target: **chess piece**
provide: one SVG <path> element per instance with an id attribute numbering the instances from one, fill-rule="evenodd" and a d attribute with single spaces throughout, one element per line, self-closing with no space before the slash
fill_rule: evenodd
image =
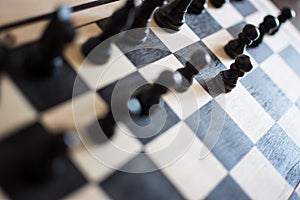
<path id="1" fill-rule="evenodd" d="M 113 115 L 112 111 L 110 110 L 106 115 L 104 118 L 98 120 L 98 122 L 100 126 L 103 131 L 103 132 L 107 139 L 109 139 L 114 135 L 114 131 L 116 123 L 116 122 Z"/>
<path id="2" fill-rule="evenodd" d="M 221 8 L 223 5 L 224 4 L 230 1 L 228 0 L 210 0 L 210 2 L 213 6 L 217 8 Z M 244 1 L 242 0 L 233 0 L 236 1 Z"/>
<path id="3" fill-rule="evenodd" d="M 159 27 L 164 28 L 168 31 L 178 31 L 182 28 L 181 27 L 185 22 L 185 15 L 187 11 L 188 7 L 189 7 L 193 0 L 171 0 L 169 3 L 161 7 L 154 12 L 154 19 Z"/>
<path id="4" fill-rule="evenodd" d="M 193 1 L 189 7 L 188 9 L 188 13 L 196 14 L 200 14 L 204 12 L 208 5 L 208 0 L 193 0 Z"/>
<path id="5" fill-rule="evenodd" d="M 164 71 L 159 77 L 155 83 L 153 84 L 149 84 L 145 85 L 138 90 L 129 101 L 128 106 L 129 111 L 134 114 L 137 115 L 148 115 L 151 107 L 160 103 L 161 96 L 169 91 L 169 89 L 174 88 L 178 88 L 182 83 L 181 75 L 177 72 L 174 73 L 169 71 Z M 138 106 L 137 104 L 136 102 L 138 102 Z M 139 113 L 136 111 L 140 111 Z"/>
<path id="6" fill-rule="evenodd" d="M 191 86 L 193 81 L 193 77 L 198 74 L 201 70 L 208 66 L 211 62 L 212 61 L 210 55 L 203 49 L 195 52 L 192 56 L 189 62 L 187 62 L 185 67 L 183 68 L 178 69 L 177 72 L 178 72 L 183 76 L 182 81 L 182 82 L 179 88 L 175 88 L 177 92 L 183 92 L 187 91 L 190 86 Z"/>
<path id="7" fill-rule="evenodd" d="M 151 15 L 155 8 L 162 5 L 166 1 L 164 0 L 145 0 L 135 9 L 136 11 L 135 17 L 131 28 L 133 30 L 128 31 L 125 36 L 124 39 L 127 43 L 135 45 L 143 43 L 147 38 L 149 34 L 149 28 L 148 26 L 151 20 Z"/>
<path id="8" fill-rule="evenodd" d="M 267 33 L 271 33 L 279 27 L 279 20 L 273 16 L 269 15 L 267 15 L 264 19 L 263 21 L 259 26 L 260 35 L 257 40 L 253 41 L 251 45 L 248 47 L 256 47 L 260 44 L 262 43 L 264 36 Z"/>
<path id="9" fill-rule="evenodd" d="M 259 38 L 260 33 L 258 29 L 254 26 L 249 24 L 247 24 L 243 29 L 241 33 L 239 34 L 237 39 L 231 40 L 225 47 L 225 51 L 230 57 L 234 59 L 237 56 L 243 53 L 245 48 L 250 45 L 251 45 L 253 41 L 254 41 Z"/>
<path id="10" fill-rule="evenodd" d="M 239 78 L 244 76 L 244 74 L 251 71 L 253 67 L 250 60 L 250 57 L 246 55 L 241 55 L 237 56 L 234 63 L 232 64 L 231 65 L 229 70 L 226 70 L 221 72 L 217 75 L 222 80 L 224 91 L 222 92 L 226 93 L 231 92 L 236 86 L 238 79 Z"/>
<path id="11" fill-rule="evenodd" d="M 131 25 L 133 17 L 133 13 L 132 11 L 135 5 L 133 0 L 127 0 L 126 4 L 112 15 L 105 27 L 103 28 L 103 32 L 99 36 L 93 37 L 87 40 L 83 45 L 81 49 L 82 52 L 84 56 L 88 57 L 89 60 L 96 64 L 103 64 L 107 62 L 111 55 L 111 45 L 112 41 L 111 37 L 115 35 L 120 33 L 122 30 L 126 30 Z M 93 49 L 94 49 L 98 46 L 98 44 L 100 49 L 97 49 L 95 53 L 89 55 Z"/>
<path id="12" fill-rule="evenodd" d="M 42 75 L 47 76 L 52 74 L 55 70 L 63 66 L 63 50 L 66 45 L 67 44 L 72 41 L 75 35 L 75 30 L 70 22 L 70 18 L 71 10 L 69 7 L 60 7 L 56 12 L 53 18 L 47 27 L 38 43 L 26 52 L 25 65 L 33 75 Z"/>
<path id="13" fill-rule="evenodd" d="M 46 180 L 54 174 L 58 173 L 62 166 L 54 165 L 55 161 L 59 158 L 63 156 L 67 153 L 67 146 L 64 139 L 65 138 L 64 134 L 57 134 L 49 135 L 42 131 L 40 132 L 35 130 L 21 135 L 14 135 L 7 140 L 1 143 L 0 152 L 0 160 L 1 164 L 0 168 L 1 172 L 0 176 L 1 182 L 7 182 L 19 184 L 21 182 L 26 182 L 30 183 L 39 182 Z"/>
<path id="14" fill-rule="evenodd" d="M 296 17 L 296 13 L 293 9 L 286 7 L 281 10 L 281 14 L 278 17 L 279 22 L 279 26 L 269 34 L 272 35 L 276 34 L 279 30 L 282 24 L 286 22 L 288 20 L 292 19 Z"/>
<path id="15" fill-rule="evenodd" d="M 5 68 L 6 62 L 8 54 L 8 49 L 2 44 L 0 44 L 0 74 Z"/>
<path id="16" fill-rule="evenodd" d="M 223 6 L 224 3 L 225 5 L 225 3 L 229 1 L 227 0 L 210 0 L 210 2 L 214 7 L 219 8 Z"/>

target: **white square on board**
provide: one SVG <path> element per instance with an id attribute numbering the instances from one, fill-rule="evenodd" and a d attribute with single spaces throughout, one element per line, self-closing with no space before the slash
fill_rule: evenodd
<path id="1" fill-rule="evenodd" d="M 33 122 L 37 119 L 37 112 L 15 85 L 10 78 L 2 74 L 0 88 L 1 86 L 1 93 L 0 126 L 0 138 L 7 136 L 8 133 L 15 131 L 24 126 L 28 125 Z"/>
<path id="2" fill-rule="evenodd" d="M 287 182 L 272 165 L 255 146 L 253 149 L 249 151 L 247 155 L 232 169 L 230 173 L 233 178 L 248 195 L 252 199 L 260 200 L 271 199 L 288 199 L 292 192 L 292 188 Z"/>
<path id="3" fill-rule="evenodd" d="M 187 199 L 204 199 L 221 181 L 227 174 L 226 170 L 220 162 L 216 159 L 212 153 L 208 154 L 205 158 L 200 158 L 200 153 L 203 149 L 201 148 L 206 148 L 204 144 L 199 140 L 188 126 L 183 122 L 176 125 L 180 127 L 180 130 L 174 131 L 171 130 L 166 133 L 160 137 L 156 139 L 146 146 L 146 152 L 152 152 L 163 144 L 168 143 L 171 138 L 175 138 L 174 134 L 178 134 L 178 131 L 184 133 L 186 137 L 181 139 L 183 139 L 185 143 L 187 139 L 188 142 L 194 138 L 192 143 L 175 162 L 171 163 L 167 166 L 162 168 L 161 170 L 168 178 L 181 194 Z M 180 143 L 175 143 L 170 150 L 165 152 L 165 154 L 161 153 L 155 154 L 150 154 L 151 159 L 159 166 L 163 166 L 166 158 L 167 158 L 174 153 L 178 153 L 178 146 Z"/>
<path id="4" fill-rule="evenodd" d="M 245 133 L 251 140 L 255 144 L 272 126 L 275 122 L 271 117 L 253 97 L 239 82 L 236 87 L 229 93 L 225 95 L 221 95 L 216 98 L 216 100 L 222 107 L 226 112 L 236 123 Z"/>

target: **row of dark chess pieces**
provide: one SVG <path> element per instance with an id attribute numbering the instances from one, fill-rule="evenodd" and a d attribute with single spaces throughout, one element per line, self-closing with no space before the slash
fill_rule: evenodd
<path id="1" fill-rule="evenodd" d="M 129 29 L 138 29 L 138 31 L 128 31 L 122 39 L 128 45 L 136 45 L 144 42 L 149 34 L 149 24 L 152 13 L 154 12 L 154 19 L 159 26 L 170 32 L 174 32 L 179 31 L 181 27 L 185 22 L 185 15 L 187 11 L 194 14 L 202 14 L 207 6 L 207 0 L 172 0 L 167 3 L 163 0 L 144 0 L 141 5 L 135 7 L 133 0 L 127 0 L 126 4 L 112 15 L 107 23 L 102 27 L 103 31 L 99 36 L 88 39 L 81 48 L 82 52 L 90 61 L 100 64 L 106 63 L 110 56 L 110 45 L 116 40 L 110 40 L 111 37 Z M 64 47 L 73 40 L 76 31 L 70 22 L 71 9 L 66 7 L 61 7 L 56 11 L 55 15 L 44 32 L 40 40 L 25 51 L 17 54 L 17 58 L 4 45 L 0 45 L 0 66 L 9 67 L 18 58 L 23 59 L 20 63 L 32 73 L 36 75 L 51 75 L 55 69 L 61 67 Z M 231 41 L 225 46 L 225 50 L 229 56 L 235 60 L 228 70 L 222 71 L 218 74 L 207 81 L 213 90 L 212 93 L 226 93 L 231 91 L 236 85 L 239 77 L 243 77 L 245 73 L 250 72 L 253 67 L 248 56 L 243 55 L 245 48 L 258 46 L 262 41 L 265 34 L 274 34 L 278 31 L 281 24 L 295 16 L 295 12 L 291 9 L 285 8 L 277 18 L 270 15 L 266 16 L 258 28 L 249 24 L 244 27 L 238 38 Z M 202 49 L 195 52 L 184 68 L 180 68 L 174 72 L 168 71 L 164 71 L 154 83 L 145 85 L 135 92 L 128 101 L 127 107 L 130 113 L 134 117 L 140 117 L 147 116 L 152 106 L 159 104 L 162 96 L 172 89 L 180 93 L 187 91 L 193 82 L 193 78 L 205 68 L 211 64 L 211 58 L 205 50 Z M 63 135 L 47 136 L 41 134 L 37 134 L 35 140 L 39 140 L 44 141 L 37 145 L 33 145 L 29 148 L 24 145 L 24 138 L 19 139 L 15 138 L 14 145 L 19 151 L 13 148 L 11 144 L 7 144 L 3 149 L 12 149 L 10 155 L 14 152 L 18 152 L 26 155 L 22 162 L 17 159 L 11 160 L 0 157 L 1 163 L 7 163 L 0 168 L 2 172 L 7 171 L 25 175 L 31 180 L 35 177 L 37 179 L 43 179 L 53 172 L 51 163 L 58 157 L 66 152 L 66 148 Z M 116 121 L 111 110 L 105 116 L 94 123 L 101 126 L 104 136 L 108 139 L 114 135 L 114 130 L 116 125 Z M 221 7 L 226 1 L 209 0 L 215 7 Z M 34 161 L 34 168 L 31 161 Z"/>
<path id="2" fill-rule="evenodd" d="M 182 26 L 185 22 L 185 16 L 186 12 L 200 14 L 204 12 L 207 5 L 207 0 L 171 0 L 167 4 L 165 0 L 144 0 L 139 6 L 135 6 L 134 0 L 128 0 L 126 4 L 112 15 L 104 26 L 101 34 L 86 41 L 81 48 L 82 54 L 95 64 L 103 64 L 107 62 L 111 55 L 111 43 L 121 38 L 122 42 L 126 45 L 137 45 L 142 43 L 146 40 L 149 33 L 149 23 L 154 10 L 158 7 L 161 7 L 154 12 L 154 19 L 157 25 L 170 32 L 179 31 Z M 75 29 L 70 21 L 71 9 L 67 7 L 61 7 L 56 12 L 54 16 L 39 41 L 25 49 L 17 54 L 10 53 L 14 50 L 7 48 L 4 44 L 0 44 L 0 71 L 4 70 L 10 66 L 17 63 L 27 69 L 30 74 L 40 76 L 45 75 L 47 76 L 52 75 L 55 70 L 60 68 L 63 64 L 63 51 L 66 45 L 72 41 L 76 33 Z M 258 30 L 252 25 L 246 25 L 242 33 L 240 33 L 238 39 L 231 41 L 226 45 L 225 50 L 231 58 L 235 58 L 237 55 L 242 54 L 246 46 L 251 47 L 256 47 L 261 43 L 265 34 L 275 34 L 283 23 L 287 20 L 295 17 L 295 12 L 289 8 L 283 8 L 281 14 L 276 18 L 270 15 L 266 16 L 261 24 L 259 25 Z M 210 0 L 211 4 L 217 7 L 220 7 L 227 1 L 223 0 Z M 118 34 L 128 30 L 125 35 Z"/>
<path id="3" fill-rule="evenodd" d="M 263 40 L 265 34 L 274 35 L 279 29 L 282 23 L 287 20 L 295 17 L 295 12 L 289 8 L 284 8 L 279 16 L 275 17 L 271 15 L 267 15 L 259 27 L 249 24 L 246 25 L 236 39 L 230 40 L 224 48 L 225 52 L 235 61 L 230 67 L 230 69 L 220 72 L 217 76 L 206 81 L 209 85 L 212 93 L 229 93 L 236 85 L 239 77 L 243 77 L 245 73 L 251 71 L 252 67 L 249 56 L 243 55 L 244 49 L 249 48 L 257 47 Z M 191 58 L 186 64 L 185 68 L 179 69 L 175 72 L 165 71 L 160 76 L 154 84 L 149 84 L 137 91 L 129 101 L 128 106 L 130 113 L 137 117 L 149 115 L 149 111 L 152 106 L 158 104 L 162 95 L 173 89 L 178 92 L 185 92 L 191 85 L 195 76 L 206 67 L 211 65 L 211 60 L 207 52 L 203 50 L 200 50 L 195 52 Z M 194 13 L 203 13 L 206 7 L 207 1 L 193 0 L 171 0 L 168 4 L 164 4 L 156 10 L 154 10 L 158 5 L 152 6 L 150 10 L 149 1 L 145 0 L 141 6 L 142 16 L 148 9 L 147 20 L 141 21 L 137 19 L 143 19 L 138 12 L 131 28 L 137 29 L 143 31 L 132 31 L 126 32 L 125 36 L 120 40 L 127 45 L 140 44 L 146 40 L 148 33 L 148 26 L 151 14 L 154 11 L 154 19 L 157 25 L 171 33 L 179 31 L 185 20 L 185 13 L 193 7 Z M 87 56 L 93 62 L 103 61 L 109 54 L 105 54 L 104 48 L 99 48 L 97 52 L 97 46 L 105 40 L 108 41 L 106 37 L 99 36 L 90 39 L 83 45 L 82 50 L 83 54 Z M 111 111 L 103 118 L 98 121 L 105 135 L 109 138 L 113 135 L 116 122 Z M 120 19 L 121 13 L 125 13 L 124 10 L 131 6 L 129 0 L 126 5 L 114 14 L 111 23 L 113 24 L 113 19 Z M 111 41 L 102 46 L 107 49 Z M 197 7 L 199 12 L 194 12 Z M 99 55 L 103 55 L 99 61 Z M 95 52 L 89 55 L 92 50 Z M 111 30 L 106 28 L 103 30 Z"/>

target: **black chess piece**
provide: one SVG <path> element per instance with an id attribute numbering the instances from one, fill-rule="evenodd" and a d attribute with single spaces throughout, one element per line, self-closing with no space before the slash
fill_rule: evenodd
<path id="1" fill-rule="evenodd" d="M 70 19 L 71 9 L 68 7 L 60 7 L 55 13 L 53 18 L 48 25 L 43 34 L 40 40 L 31 48 L 25 53 L 26 58 L 25 61 L 25 65 L 29 70 L 32 74 L 37 75 L 47 76 L 53 74 L 53 72 L 63 66 L 63 50 L 66 45 L 73 40 L 75 34 L 75 30 L 71 24 Z"/>
<path id="2" fill-rule="evenodd" d="M 224 3 L 225 5 L 225 3 L 229 1 L 227 0 L 210 0 L 210 2 L 214 7 L 219 8 L 223 6 Z"/>
<path id="3" fill-rule="evenodd" d="M 7 59 L 8 53 L 8 49 L 2 44 L 0 44 L 0 74 L 5 68 L 5 67 Z"/>
<path id="4" fill-rule="evenodd" d="M 230 1 L 228 0 L 210 0 L 210 2 L 213 6 L 217 8 L 221 8 L 223 5 L 224 4 Z M 244 1 L 242 0 L 233 0 L 236 1 Z"/>
<path id="5" fill-rule="evenodd" d="M 279 26 L 274 30 L 270 33 L 268 34 L 272 35 L 276 34 L 279 30 L 282 24 L 286 22 L 288 20 L 292 19 L 296 17 L 296 13 L 293 9 L 286 7 L 281 10 L 281 14 L 278 17 L 279 22 Z"/>
<path id="6" fill-rule="evenodd" d="M 126 30 L 127 29 L 131 26 L 133 18 L 133 12 L 132 12 L 135 5 L 133 0 L 127 0 L 126 4 L 114 13 L 109 20 L 103 29 L 103 31 L 99 36 L 93 37 L 87 40 L 83 45 L 81 49 L 82 52 L 84 56 L 88 57 L 89 60 L 96 64 L 103 64 L 107 62 L 111 55 L 111 45 L 112 41 L 111 37 L 116 35 L 120 33 L 122 30 Z M 96 50 L 96 52 L 90 55 L 91 51 L 97 47 L 101 48 Z"/>
<path id="7" fill-rule="evenodd" d="M 251 71 L 253 67 L 250 60 L 250 57 L 246 55 L 240 55 L 238 56 L 237 56 L 234 63 L 232 64 L 231 65 L 229 70 L 226 70 L 221 72 L 216 76 L 219 76 L 222 81 L 224 90 L 223 92 L 226 93 L 231 92 L 236 86 L 238 79 L 239 78 L 244 76 L 244 74 Z"/>
<path id="8" fill-rule="evenodd" d="M 229 42 L 225 47 L 225 51 L 230 57 L 234 59 L 237 56 L 241 54 L 243 54 L 245 47 L 251 45 L 253 41 L 255 41 L 260 36 L 260 32 L 259 31 L 255 26 L 248 24 L 243 28 L 243 29 L 241 33 L 238 36 L 238 38 L 230 41 Z"/>
<path id="9" fill-rule="evenodd" d="M 185 67 L 177 70 L 182 76 L 182 83 L 179 88 L 175 88 L 177 92 L 184 92 L 188 90 L 188 89 L 192 84 L 194 76 L 198 74 L 198 73 L 210 64 L 212 60 L 211 59 L 210 55 L 203 49 L 195 52 L 192 56 L 189 62 L 187 62 Z"/>
<path id="10" fill-rule="evenodd" d="M 193 1 L 189 7 L 188 9 L 188 13 L 196 14 L 200 14 L 204 12 L 208 5 L 208 0 L 193 0 Z"/>
<path id="11" fill-rule="evenodd" d="M 44 181 L 50 178 L 60 170 L 53 163 L 59 158 L 66 155 L 67 151 L 67 146 L 65 142 L 65 138 L 64 134 L 57 134 L 49 135 L 42 131 L 40 132 L 35 130 L 24 134 L 18 134 L 11 136 L 8 140 L 1 142 L 0 153 L 0 163 L 1 161 L 0 169 L 1 171 L 0 176 L 1 184 L 10 183 L 13 187 L 13 183 L 17 185 L 21 182 L 26 183 L 35 183 L 39 182 Z M 62 166 L 58 167 L 61 168 Z"/>
<path id="12" fill-rule="evenodd" d="M 152 106 L 159 104 L 161 99 L 161 96 L 165 94 L 172 88 L 178 88 L 182 81 L 181 76 L 179 73 L 175 73 L 168 71 L 164 71 L 159 77 L 155 83 L 153 84 L 148 84 L 143 86 L 134 93 L 132 98 L 130 99 L 128 104 L 128 108 L 131 114 L 138 115 L 149 115 L 149 112 Z"/>
<path id="13" fill-rule="evenodd" d="M 264 36 L 267 33 L 271 33 L 279 27 L 279 23 L 280 24 L 278 19 L 271 15 L 267 15 L 264 19 L 263 21 L 259 26 L 260 35 L 257 40 L 253 41 L 251 45 L 248 47 L 256 47 L 260 44 L 262 43 Z"/>
<path id="14" fill-rule="evenodd" d="M 114 133 L 116 122 L 113 115 L 112 111 L 110 110 L 105 116 L 104 118 L 98 120 L 98 122 L 103 132 L 107 139 L 110 139 L 114 134 Z"/>
<path id="15" fill-rule="evenodd" d="M 189 7 L 193 0 L 171 0 L 169 3 L 161 7 L 154 12 L 154 20 L 156 21 L 157 25 L 161 27 L 166 29 L 166 30 L 171 32 L 180 30 L 182 25 L 185 23 L 185 15 L 187 11 L 188 7 Z"/>
<path id="16" fill-rule="evenodd" d="M 149 34 L 149 28 L 148 26 L 151 20 L 151 15 L 155 8 L 164 4 L 165 0 L 145 0 L 136 8 L 134 20 L 130 31 L 127 32 L 123 40 L 129 44 L 135 45 L 143 43 L 147 38 Z"/>

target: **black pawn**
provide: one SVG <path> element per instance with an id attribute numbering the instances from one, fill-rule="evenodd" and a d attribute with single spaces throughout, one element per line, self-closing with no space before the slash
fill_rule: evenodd
<path id="1" fill-rule="evenodd" d="M 258 29 L 254 26 L 249 24 L 247 24 L 243 29 L 241 33 L 239 34 L 237 39 L 231 40 L 225 47 L 225 51 L 230 57 L 234 59 L 237 56 L 243 53 L 246 47 L 247 46 L 251 45 L 253 41 L 254 41 L 259 38 L 260 33 Z"/>
<path id="2" fill-rule="evenodd" d="M 288 20 L 292 19 L 296 17 L 296 13 L 293 9 L 289 8 L 286 7 L 281 10 L 281 14 L 278 17 L 279 23 L 279 27 L 278 25 L 277 29 L 274 30 L 269 34 L 272 35 L 276 34 L 279 30 L 281 25 L 287 21 Z"/>
<path id="3" fill-rule="evenodd" d="M 207 2 L 208 4 L 208 0 L 193 0 L 193 1 L 189 7 L 188 9 L 188 13 L 196 14 L 200 14 L 204 12 L 208 5 Z"/>
<path id="4" fill-rule="evenodd" d="M 243 77 L 245 73 L 249 72 L 251 71 L 253 67 L 250 60 L 250 57 L 246 55 L 241 55 L 237 56 L 234 63 L 232 64 L 231 65 L 229 70 L 227 70 L 220 72 L 218 76 L 220 76 L 222 81 L 224 85 L 224 92 L 227 93 L 231 91 L 232 91 L 233 88 L 235 88 L 238 80 L 238 78 Z"/>
<path id="5" fill-rule="evenodd" d="M 51 75 L 57 69 L 61 68 L 63 65 L 63 51 L 65 46 L 72 41 L 75 35 L 75 30 L 70 22 L 70 18 L 71 10 L 69 7 L 60 7 L 56 12 L 53 19 L 51 21 L 44 32 L 40 40 L 35 47 L 27 52 L 25 64 L 28 68 L 31 73 L 35 75 L 47 76 Z"/>
<path id="6" fill-rule="evenodd" d="M 267 15 L 264 19 L 262 23 L 259 26 L 260 35 L 256 41 L 252 41 L 254 42 L 248 47 L 256 47 L 260 44 L 262 43 L 264 36 L 267 33 L 271 33 L 279 27 L 279 20 L 273 16 L 269 15 Z"/>
<path id="7" fill-rule="evenodd" d="M 225 5 L 225 3 L 229 1 L 227 0 L 210 0 L 210 2 L 214 7 L 219 8 L 223 6 L 224 3 Z"/>
<path id="8" fill-rule="evenodd" d="M 164 28 L 168 31 L 178 31 L 182 28 L 181 27 L 185 22 L 185 15 L 187 11 L 188 7 L 189 7 L 193 0 L 171 0 L 169 3 L 161 7 L 155 11 L 154 15 L 154 19 L 159 27 Z"/>
<path id="9" fill-rule="evenodd" d="M 209 54 L 203 49 L 204 50 L 199 50 L 194 53 L 191 58 L 189 62 L 187 62 L 185 67 L 177 70 L 182 76 L 182 82 L 179 88 L 176 89 L 177 92 L 183 92 L 187 91 L 190 86 L 192 85 L 194 76 L 198 74 L 201 70 L 208 66 L 211 62 L 211 58 Z"/>
<path id="10" fill-rule="evenodd" d="M 142 4 L 135 9 L 136 11 L 135 17 L 130 31 L 127 32 L 124 38 L 127 43 L 135 45 L 145 42 L 146 39 L 149 34 L 149 28 L 148 26 L 151 20 L 151 15 L 155 8 L 162 5 L 166 1 L 164 0 L 144 0 Z"/>
<path id="11" fill-rule="evenodd" d="M 110 38 L 118 34 L 123 30 L 125 30 L 131 25 L 130 21 L 132 21 L 133 16 L 133 12 L 131 12 L 134 7 L 134 0 L 128 0 L 124 6 L 118 10 L 113 14 L 108 22 L 103 29 L 103 32 L 99 36 L 93 37 L 87 40 L 83 45 L 81 49 L 82 52 L 84 56 L 86 56 L 91 61 L 96 64 L 103 64 L 107 62 L 111 55 L 111 44 L 112 40 L 108 38 Z M 96 48 L 99 44 L 101 44 L 101 48 L 96 51 L 95 54 L 92 54 L 88 57 L 89 54 L 90 54 L 92 50 Z"/>

